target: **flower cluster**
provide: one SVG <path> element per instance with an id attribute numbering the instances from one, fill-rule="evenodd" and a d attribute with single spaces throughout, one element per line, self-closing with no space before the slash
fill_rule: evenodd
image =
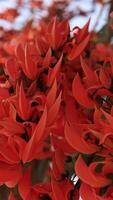
<path id="1" fill-rule="evenodd" d="M 16 37 L 15 41 L 15 45 L 5 43 L 4 48 L 8 47 L 7 56 L 4 52 L 1 56 L 0 77 L 0 185 L 4 184 L 12 191 L 16 190 L 11 188 L 18 188 L 18 196 L 24 200 L 79 200 L 80 196 L 84 200 L 113 200 L 113 50 L 112 46 L 104 43 L 96 44 L 96 35 L 88 32 L 89 22 L 81 29 L 76 27 L 71 31 L 67 20 L 59 22 L 54 18 L 48 25 L 41 23 L 39 29 L 24 33 Z M 34 174 L 40 175 L 41 180 L 33 184 L 33 164 L 36 159 L 43 170 L 41 175 L 39 169 Z M 13 200 L 18 199 L 14 193 L 10 192 L 8 199 Z M 75 185 L 73 177 L 78 177 L 78 181 Z"/>

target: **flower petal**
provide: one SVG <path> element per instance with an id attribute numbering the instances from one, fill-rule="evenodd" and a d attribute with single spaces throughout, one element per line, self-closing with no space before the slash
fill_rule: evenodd
<path id="1" fill-rule="evenodd" d="M 37 125 L 31 138 L 27 144 L 26 144 L 22 159 L 24 163 L 30 161 L 35 158 L 35 154 L 38 150 L 38 148 L 40 141 L 44 136 L 44 132 L 46 124 L 47 116 L 47 110 L 45 107 L 45 109 L 38 124 Z"/>
<path id="2" fill-rule="evenodd" d="M 25 200 L 29 193 L 30 193 L 31 185 L 31 168 L 29 167 L 24 174 L 22 178 L 19 183 L 18 187 L 19 191 L 19 193 L 21 196 L 23 200 Z"/>
<path id="3" fill-rule="evenodd" d="M 93 187 L 97 188 L 102 187 L 104 187 L 110 184 L 111 182 L 110 180 L 102 176 L 97 175 L 99 176 L 97 176 L 92 173 L 92 172 L 89 168 L 84 161 L 81 156 L 79 156 L 76 162 L 75 167 L 75 171 L 79 178 L 85 183 L 92 186 Z"/>
<path id="4" fill-rule="evenodd" d="M 78 57 L 79 55 L 80 57 L 80 55 L 84 50 L 86 47 L 88 43 L 90 38 L 90 33 L 81 43 L 73 47 L 73 48 L 68 56 L 68 59 L 71 60 L 72 60 Z"/>
<path id="5" fill-rule="evenodd" d="M 55 78 L 57 75 L 60 69 L 63 57 L 63 55 L 61 55 L 61 56 L 57 63 L 54 67 L 55 68 L 51 69 L 50 73 L 49 71 L 48 80 L 48 85 L 50 86 L 53 82 L 55 79 Z"/>
<path id="6" fill-rule="evenodd" d="M 56 98 L 57 87 L 56 78 L 47 96 L 46 102 L 48 102 L 46 104 L 49 109 L 54 103 Z"/>
<path id="7" fill-rule="evenodd" d="M 89 97 L 87 92 L 83 86 L 80 79 L 79 75 L 77 74 L 73 81 L 72 88 L 73 95 L 77 102 L 86 108 L 94 108 L 95 103 L 94 102 L 94 101 L 89 98 L 91 97 Z"/>
<path id="8" fill-rule="evenodd" d="M 52 106 L 48 111 L 47 123 L 49 127 L 52 123 L 54 123 L 54 122 L 57 117 L 60 106 L 61 100 L 61 93 L 60 93 L 55 102 Z"/>
<path id="9" fill-rule="evenodd" d="M 90 144 L 85 141 L 82 134 L 82 131 L 76 124 L 70 125 L 67 123 L 66 122 L 65 129 L 65 137 L 68 143 L 76 150 L 83 153 L 87 154 L 91 154 L 97 151 L 98 151 L 98 147 L 94 144 Z"/>
<path id="10" fill-rule="evenodd" d="M 11 191 L 8 198 L 8 200 L 16 200 L 14 195 Z"/>

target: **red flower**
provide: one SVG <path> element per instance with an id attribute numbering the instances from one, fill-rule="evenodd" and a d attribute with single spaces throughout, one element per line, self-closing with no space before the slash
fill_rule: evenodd
<path id="1" fill-rule="evenodd" d="M 113 138 L 113 57 L 112 59 L 113 50 L 111 44 L 98 44 L 98 40 L 95 41 L 95 36 L 98 37 L 98 34 L 93 34 L 88 32 L 89 20 L 82 29 L 76 27 L 70 32 L 68 21 L 66 20 L 60 22 L 55 18 L 48 24 L 42 21 L 39 23 L 37 28 L 33 27 L 29 24 L 22 33 L 17 33 L 12 36 L 9 32 L 9 39 L 1 41 L 0 82 L 0 185 L 4 184 L 10 188 L 14 188 L 13 192 L 9 193 L 8 200 L 13 200 L 20 195 L 23 200 L 75 200 L 79 200 L 80 196 L 85 200 L 111 200 L 113 195 Z M 80 177 L 74 186 L 74 175 Z M 18 187 L 19 194 L 16 193 L 17 189 L 13 187 Z M 3 38 L 7 36 L 6 32 Z"/>

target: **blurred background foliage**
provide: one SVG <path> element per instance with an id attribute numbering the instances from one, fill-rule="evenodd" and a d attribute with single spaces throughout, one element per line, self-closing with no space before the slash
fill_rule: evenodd
<path id="1" fill-rule="evenodd" d="M 8 30 L 13 29 L 15 30 L 19 30 L 24 27 L 28 24 L 32 24 L 32 26 L 37 26 L 37 23 L 42 19 L 47 22 L 54 16 L 57 16 L 60 20 L 63 19 L 70 19 L 71 28 L 72 27 L 76 25 L 83 26 L 90 16 L 91 18 L 91 30 L 94 26 L 96 22 L 96 30 L 99 30 L 106 23 L 107 23 L 110 10 L 113 10 L 113 1 L 111 0 L 0 0 L 0 27 L 3 27 Z"/>

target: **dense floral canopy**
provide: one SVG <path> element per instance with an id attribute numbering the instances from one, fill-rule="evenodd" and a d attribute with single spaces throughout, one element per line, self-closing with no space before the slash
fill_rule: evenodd
<path id="1" fill-rule="evenodd" d="M 111 11 L 110 21 L 106 29 L 111 35 L 102 41 L 101 34 L 93 31 L 89 33 L 89 27 L 90 21 L 89 19 L 82 29 L 76 25 L 71 31 L 68 19 L 60 19 L 56 16 L 48 20 L 44 18 L 34 27 L 30 21 L 21 31 L 10 30 L 9 32 L 1 28 L 0 33 L 1 40 L 0 41 L 0 186 L 1 199 L 7 200 L 79 200 L 80 196 L 84 200 L 113 200 L 113 47 L 111 38 L 113 26 L 113 14 Z M 18 14 L 13 9 L 3 15 L 11 20 Z M 42 6 L 41 2 L 38 6 L 35 1 L 32 1 L 32 7 Z M 77 179 L 75 185 L 75 178 Z"/>

